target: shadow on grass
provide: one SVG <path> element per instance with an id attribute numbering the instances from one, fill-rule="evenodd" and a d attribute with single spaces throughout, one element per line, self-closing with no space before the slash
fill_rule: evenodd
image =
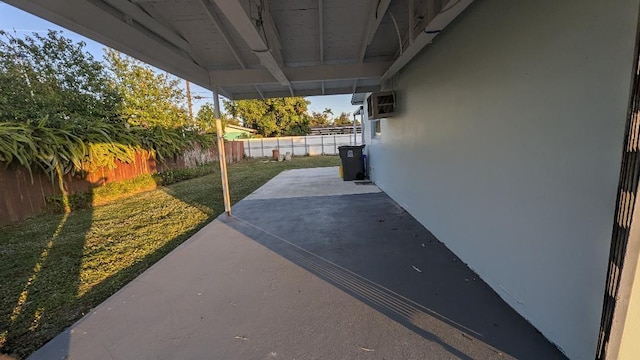
<path id="1" fill-rule="evenodd" d="M 213 219 L 213 217 L 203 222 L 198 227 L 183 233 L 178 236 L 171 239 L 153 252 L 139 259 L 136 263 L 117 272 L 109 276 L 83 294 L 79 299 L 81 303 L 86 305 L 88 310 L 98 305 L 126 285 L 180 245 L 203 227 Z"/>
<path id="2" fill-rule="evenodd" d="M 95 234 L 96 230 L 91 226 L 120 226 L 129 230 L 129 234 L 149 226 L 155 226 L 164 219 L 160 217 L 149 223 L 129 223 L 100 219 L 97 225 L 95 215 L 97 211 L 102 211 L 102 207 L 94 209 L 80 209 L 64 215 L 45 215 L 0 229 L 1 245 L 0 251 L 3 258 L 11 258 L 11 261 L 0 261 L 0 274 L 9 280 L 7 286 L 4 280 L 0 295 L 2 299 L 0 322 L 0 352 L 21 358 L 28 356 L 132 280 L 183 242 L 214 218 L 210 209 L 200 208 L 210 214 L 184 231 L 166 239 L 153 239 L 161 242 L 157 248 L 101 279 L 94 285 L 89 285 L 91 280 L 83 279 L 87 271 L 100 271 L 91 269 L 83 269 L 83 264 L 103 251 L 116 251 L 109 248 L 110 243 L 117 243 L 122 239 L 112 238 L 108 235 Z M 87 241 L 90 231 L 93 243 L 88 246 Z M 140 210 L 154 212 L 152 207 Z M 127 211 L 123 206 L 120 211 Z M 92 264 L 88 266 L 102 266 Z"/>
<path id="3" fill-rule="evenodd" d="M 7 279 L 3 279 L 2 304 L 0 320 L 0 339 L 2 344 L 0 351 L 19 357 L 24 357 L 57 334 L 61 329 L 61 320 L 66 321 L 63 326 L 80 317 L 83 313 L 76 305 L 86 235 L 91 225 L 92 209 L 85 210 L 59 215 L 45 215 L 47 221 L 24 229 L 32 220 L 0 230 L 0 234 L 7 237 L 3 241 L 3 264 L 0 270 Z M 16 231 L 21 226 L 23 231 Z M 36 227 L 41 225 L 44 229 Z"/>
<path id="4" fill-rule="evenodd" d="M 9 286 L 1 286 L 2 305 L 0 315 L 1 352 L 24 358 L 78 320 L 86 313 L 116 292 L 182 243 L 212 220 L 223 211 L 222 196 L 219 171 L 213 174 L 181 182 L 159 189 L 172 197 L 198 209 L 207 216 L 187 230 L 165 241 L 156 249 L 127 266 L 115 271 L 81 293 L 82 267 L 87 255 L 87 236 L 95 222 L 95 209 L 86 209 L 75 211 L 67 215 L 48 215 L 32 219 L 20 224 L 0 229 L 0 235 L 12 240 L 1 239 L 3 246 L 0 250 L 2 257 L 14 258 L 9 262 L 0 262 L 0 274 L 11 279 Z M 293 168 L 307 167 L 311 164 L 321 166 L 334 165 L 335 158 L 305 159 L 284 163 L 264 163 L 260 161 L 244 161 L 229 168 L 232 193 L 232 202 L 236 202 L 252 192 L 282 170 Z M 154 223 L 129 225 L 137 227 L 158 224 L 163 218 L 156 218 Z M 15 248 L 4 246 L 5 242 Z M 141 211 L 154 211 L 150 208 Z M 257 171 L 255 165 L 261 166 Z M 123 223 L 115 225 L 128 226 Z"/>

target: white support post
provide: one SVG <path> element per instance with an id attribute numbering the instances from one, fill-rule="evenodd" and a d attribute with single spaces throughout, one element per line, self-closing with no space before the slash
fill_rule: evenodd
<path id="1" fill-rule="evenodd" d="M 362 105 L 360 108 L 360 110 L 361 134 L 362 144 L 365 144 L 365 129 L 364 114 L 364 110 Z"/>
<path id="2" fill-rule="evenodd" d="M 224 205 L 225 211 L 227 215 L 231 215 L 231 207 L 227 171 L 225 149 L 223 135 L 223 131 L 220 113 L 220 107 L 218 90 L 215 84 L 212 88 L 214 104 L 214 110 L 216 126 L 216 130 L 220 165 Z"/>
<path id="3" fill-rule="evenodd" d="M 353 130 L 354 146 L 358 145 L 357 144 L 357 126 L 356 119 L 356 115 L 354 112 L 353 117 Z"/>

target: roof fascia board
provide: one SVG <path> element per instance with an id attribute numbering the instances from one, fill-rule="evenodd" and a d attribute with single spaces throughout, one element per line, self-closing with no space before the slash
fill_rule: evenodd
<path id="1" fill-rule="evenodd" d="M 127 54 L 133 57 L 199 85 L 208 88 L 210 83 L 202 80 L 207 80 L 207 71 L 194 62 L 168 43 L 164 44 L 157 39 L 142 32 L 123 18 L 111 13 L 119 11 L 113 7 L 110 12 L 103 8 L 110 5 L 104 4 L 99 7 L 95 1 L 75 0 L 32 0 L 28 1 L 16 0 L 6 0 L 7 3 L 49 21 Z M 144 48 L 144 52 L 139 50 Z"/>

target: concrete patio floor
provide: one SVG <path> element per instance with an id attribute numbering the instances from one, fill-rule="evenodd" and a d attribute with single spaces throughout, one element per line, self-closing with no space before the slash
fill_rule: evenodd
<path id="1" fill-rule="evenodd" d="M 287 170 L 237 204 L 231 216 L 222 215 L 30 357 L 34 359 L 456 359 L 563 359 L 563 355 L 421 225 L 374 185 L 340 181 L 337 168 Z"/>

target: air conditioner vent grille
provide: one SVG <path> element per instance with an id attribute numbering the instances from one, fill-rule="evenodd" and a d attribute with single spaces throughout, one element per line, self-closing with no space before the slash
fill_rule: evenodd
<path id="1" fill-rule="evenodd" d="M 368 110 L 368 115 L 369 119 L 375 119 L 386 118 L 394 116 L 396 112 L 395 93 L 388 91 L 384 92 L 372 93 L 367 100 Z"/>

